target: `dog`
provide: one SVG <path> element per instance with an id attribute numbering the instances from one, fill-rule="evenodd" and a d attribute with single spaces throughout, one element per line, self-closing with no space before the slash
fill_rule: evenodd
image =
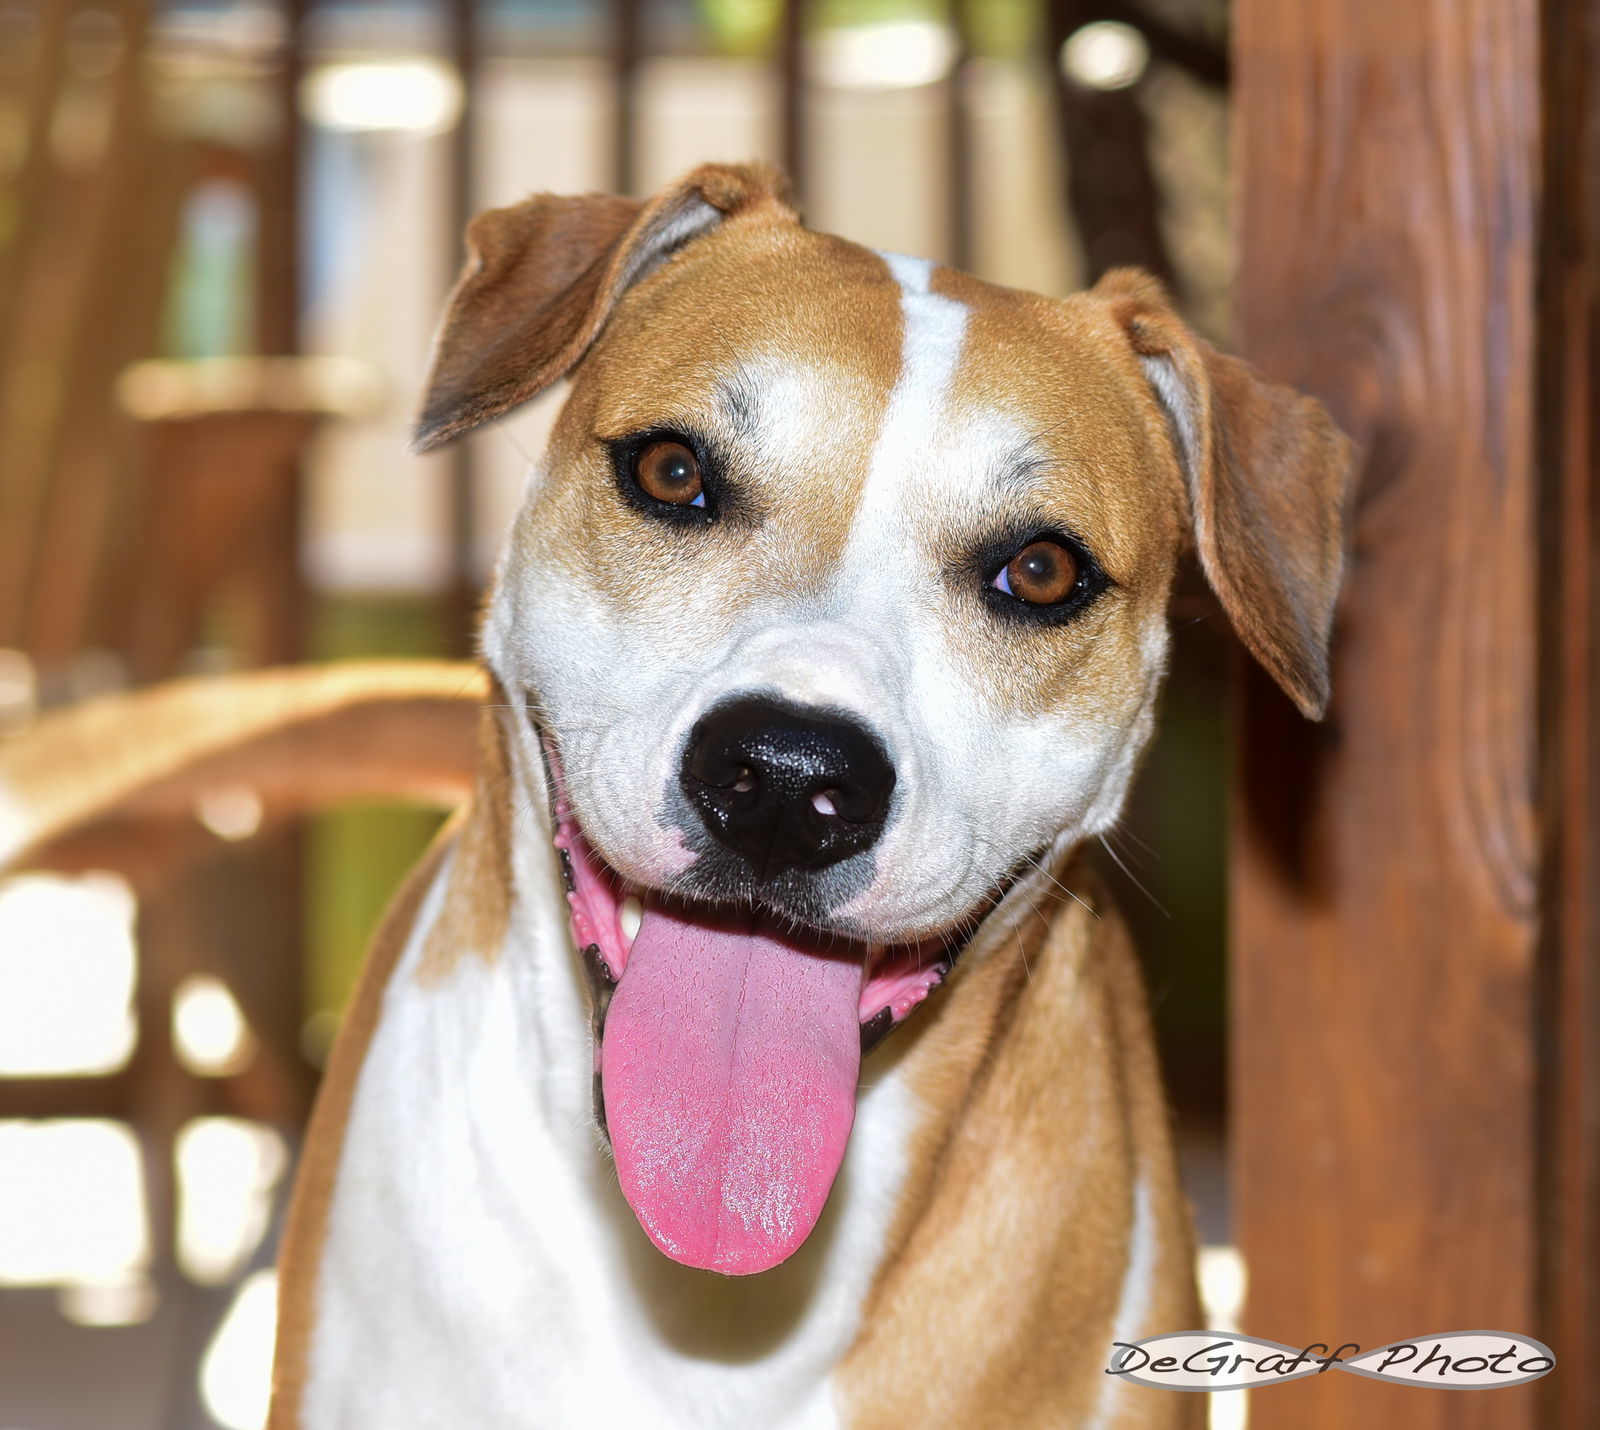
<path id="1" fill-rule="evenodd" d="M 1189 1228 L 1134 953 L 1080 851 L 1115 823 L 1151 728 L 1169 645 L 1166 609 L 1176 561 L 1190 547 L 1242 642 L 1309 718 L 1324 713 L 1352 451 L 1323 409 L 1195 337 L 1149 277 L 1121 270 L 1065 301 L 1030 295 L 806 229 L 775 172 L 760 166 L 705 165 L 649 199 L 541 196 L 478 216 L 437 338 L 415 443 L 425 451 L 510 411 L 564 377 L 571 387 L 498 568 L 481 630 L 485 685 L 346 671 L 252 677 L 198 738 L 174 712 L 101 714 L 101 744 L 161 751 L 83 795 L 83 760 L 0 753 L 0 836 L 16 850 L 157 786 L 179 803 L 208 781 L 244 779 L 308 804 L 321 780 L 452 792 L 451 771 L 409 769 L 401 723 L 369 738 L 378 708 L 482 704 L 472 792 L 387 914 L 332 1056 L 307 1138 L 282 1246 L 273 1430 L 361 1427 L 1196 1427 L 1205 1397 L 1144 1389 L 1106 1372 L 1114 1342 L 1200 1327 Z"/>

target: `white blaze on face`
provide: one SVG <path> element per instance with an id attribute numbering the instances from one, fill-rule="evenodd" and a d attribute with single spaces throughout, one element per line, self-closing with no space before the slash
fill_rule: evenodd
<path id="1" fill-rule="evenodd" d="M 963 303 L 930 291 L 934 265 L 928 260 L 885 253 L 884 260 L 900 287 L 904 331 L 901 373 L 890 400 L 858 519 L 858 531 L 876 516 L 890 516 L 899 504 L 895 488 L 920 455 L 925 455 L 933 433 L 947 409 L 966 334 L 969 311 Z"/>
<path id="2" fill-rule="evenodd" d="M 983 480 L 982 462 L 964 463 L 953 448 L 963 447 L 949 407 L 968 329 L 969 311 L 964 303 L 932 291 L 933 262 L 896 254 L 882 254 L 890 273 L 900 287 L 903 330 L 900 374 L 889 401 L 835 589 L 855 628 L 872 632 L 894 650 L 894 680 L 860 711 L 890 742 L 898 776 L 894 818 L 873 885 L 848 910 L 865 919 L 893 917 L 897 880 L 892 848 L 909 852 L 924 832 L 935 834 L 919 870 L 920 897 L 908 886 L 903 893 L 926 905 L 928 889 L 950 889 L 971 879 L 974 850 L 919 827 L 937 822 L 933 792 L 940 740 L 960 733 L 950 727 L 960 723 L 940 621 L 928 618 L 946 597 L 919 546 L 917 522 L 936 520 L 959 501 L 959 467 L 975 482 Z M 929 870 L 929 862 L 956 866 Z"/>
<path id="3" fill-rule="evenodd" d="M 952 593 L 929 551 L 929 533 L 954 528 L 981 529 L 998 505 L 1005 472 L 995 465 L 1028 448 L 1035 434 L 1010 415 L 960 400 L 956 389 L 963 364 L 984 358 L 967 350 L 968 309 L 961 301 L 931 291 L 932 263 L 886 254 L 885 261 L 900 287 L 904 329 L 901 375 L 892 395 L 837 585 L 851 625 L 878 633 L 897 650 L 897 681 L 861 713 L 889 738 L 899 774 L 893 819 L 876 852 L 877 876 L 841 913 L 873 928 L 927 930 L 964 918 L 1013 864 L 1067 830 L 1073 840 L 1114 820 L 1141 736 L 1119 721 L 1108 724 L 1071 711 L 1032 716 L 1000 708 L 970 679 L 971 652 L 957 652 L 952 642 L 970 638 L 970 623 L 948 619 Z M 1004 663 L 1011 634 L 998 625 L 980 658 Z"/>

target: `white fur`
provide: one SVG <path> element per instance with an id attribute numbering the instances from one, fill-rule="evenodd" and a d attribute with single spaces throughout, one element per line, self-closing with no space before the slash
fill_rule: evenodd
<path id="1" fill-rule="evenodd" d="M 696 237 L 721 223 L 726 216 L 697 193 L 688 193 L 677 209 L 661 216 L 654 231 L 632 251 L 619 279 L 618 290 L 623 290 L 646 277 L 668 259 L 676 250 Z"/>
<path id="2" fill-rule="evenodd" d="M 1160 1238 L 1148 1182 L 1141 1176 L 1134 1182 L 1132 1224 L 1129 1240 L 1129 1254 L 1107 1351 L 1109 1357 L 1112 1342 L 1130 1343 L 1155 1332 L 1146 1324 L 1160 1259 Z M 1113 1424 L 1113 1415 L 1130 1393 L 1136 1395 L 1144 1392 L 1119 1377 L 1106 1375 L 1102 1382 L 1090 1430 L 1103 1430 Z"/>
<path id="3" fill-rule="evenodd" d="M 1191 480 L 1199 461 L 1199 436 L 1193 408 L 1193 399 L 1169 355 L 1143 355 L 1140 359 L 1141 365 L 1171 426 L 1181 465 Z"/>

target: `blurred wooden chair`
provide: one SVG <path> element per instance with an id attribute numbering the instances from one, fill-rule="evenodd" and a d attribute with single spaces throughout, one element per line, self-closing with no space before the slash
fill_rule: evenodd
<path id="1" fill-rule="evenodd" d="M 135 422 L 138 453 L 130 515 L 132 539 L 124 544 L 113 584 L 120 634 L 116 644 L 136 685 L 172 676 L 204 639 L 207 619 L 220 601 L 233 601 L 230 650 L 242 665 L 284 664 L 304 656 L 304 592 L 300 569 L 301 468 L 308 445 L 322 419 L 369 416 L 382 403 L 382 380 L 365 364 L 327 356 L 143 362 L 125 371 L 116 387 L 120 406 Z"/>

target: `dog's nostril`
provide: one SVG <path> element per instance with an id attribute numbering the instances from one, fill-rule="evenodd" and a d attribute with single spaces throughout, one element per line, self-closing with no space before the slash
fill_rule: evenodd
<path id="1" fill-rule="evenodd" d="M 695 725 L 685 749 L 680 784 L 711 835 L 725 847 L 747 859 L 761 878 L 795 869 L 817 870 L 870 847 L 883 831 L 896 774 L 877 736 L 855 721 L 838 715 L 795 707 L 767 697 L 750 697 L 715 708 Z"/>

